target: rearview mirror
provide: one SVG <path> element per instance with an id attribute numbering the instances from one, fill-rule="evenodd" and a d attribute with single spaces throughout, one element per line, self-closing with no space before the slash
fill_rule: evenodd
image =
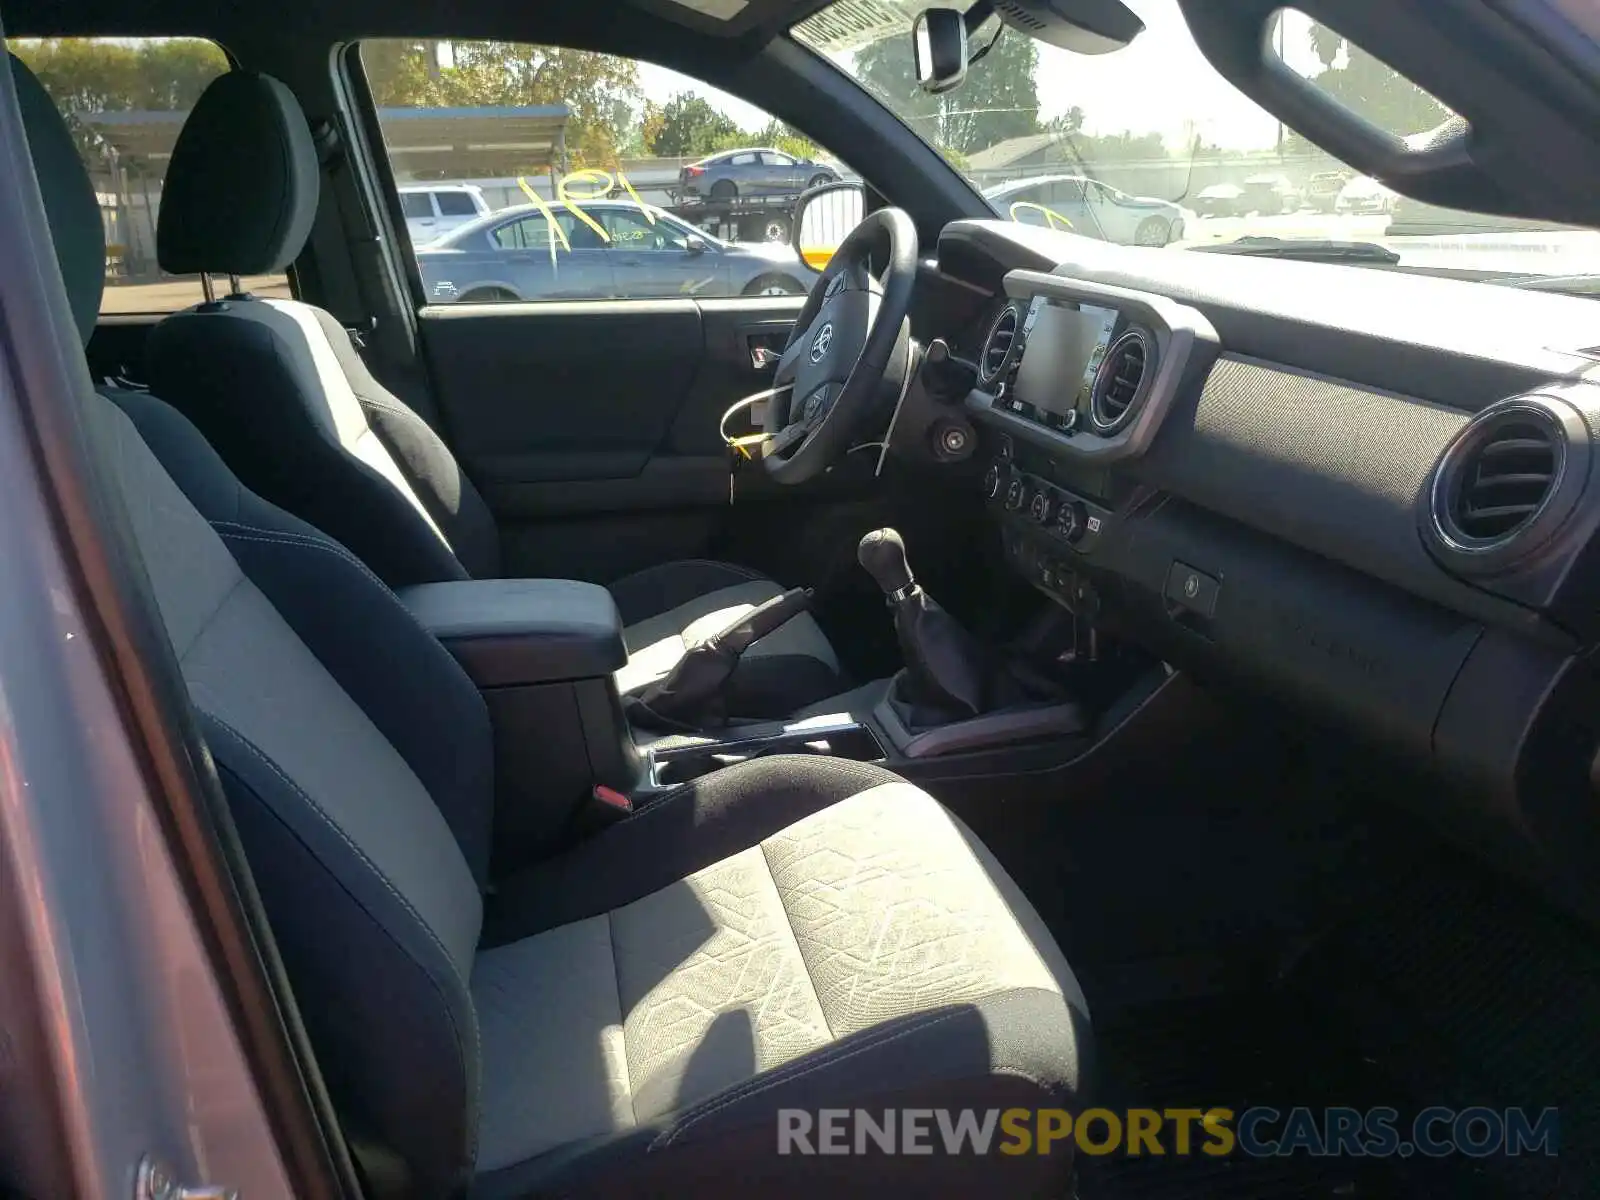
<path id="1" fill-rule="evenodd" d="M 827 184 L 805 192 L 797 202 L 790 242 L 808 268 L 819 271 L 825 268 L 842 242 L 864 218 L 866 206 L 864 187 L 860 182 L 842 181 Z"/>
<path id="2" fill-rule="evenodd" d="M 919 88 L 928 93 L 937 94 L 959 87 L 964 80 L 968 62 L 967 29 L 964 14 L 955 8 L 929 8 L 918 14 L 913 23 L 912 34 L 915 75 Z"/>

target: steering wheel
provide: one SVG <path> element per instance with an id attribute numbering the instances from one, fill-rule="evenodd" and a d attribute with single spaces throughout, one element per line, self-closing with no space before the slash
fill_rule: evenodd
<path id="1" fill-rule="evenodd" d="M 793 386 L 787 396 L 777 396 L 766 406 L 762 463 L 775 482 L 799 484 L 822 473 L 847 450 L 850 436 L 878 398 L 908 314 L 917 270 L 918 237 L 912 220 L 902 209 L 887 207 L 873 211 L 846 237 L 814 285 L 797 320 L 776 371 L 774 387 Z M 880 282 L 872 276 L 867 264 L 872 251 L 887 247 L 887 265 Z"/>

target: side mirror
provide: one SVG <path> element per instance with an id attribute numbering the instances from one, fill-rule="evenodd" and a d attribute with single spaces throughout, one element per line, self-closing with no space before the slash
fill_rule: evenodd
<path id="1" fill-rule="evenodd" d="M 912 30 L 915 75 L 919 89 L 936 95 L 959 87 L 964 80 L 968 62 L 967 27 L 963 12 L 953 8 L 930 8 L 921 12 L 914 20 Z"/>
<path id="2" fill-rule="evenodd" d="M 807 267 L 820 271 L 826 267 L 838 247 L 864 218 L 866 210 L 865 190 L 861 182 L 839 181 L 822 185 L 803 193 L 797 202 L 791 233 L 791 244 Z"/>
<path id="3" fill-rule="evenodd" d="M 686 239 L 685 250 L 691 256 L 699 256 L 707 253 L 710 248 L 708 243 L 702 238 L 691 236 Z"/>

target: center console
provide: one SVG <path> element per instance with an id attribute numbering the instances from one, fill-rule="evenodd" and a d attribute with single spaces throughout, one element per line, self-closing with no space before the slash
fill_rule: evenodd
<path id="1" fill-rule="evenodd" d="M 1163 297 L 1034 272 L 1016 271 L 1006 276 L 1006 297 L 991 324 L 979 357 L 977 385 L 965 401 L 988 460 L 981 484 L 985 502 L 999 527 L 1006 562 L 1032 585 L 1080 617 L 1093 620 L 1100 608 L 1095 567 L 1115 557 L 1122 525 L 1141 492 L 1133 462 L 1146 451 L 1180 394 L 1212 365 L 1219 347 L 1216 332 L 1201 312 Z"/>

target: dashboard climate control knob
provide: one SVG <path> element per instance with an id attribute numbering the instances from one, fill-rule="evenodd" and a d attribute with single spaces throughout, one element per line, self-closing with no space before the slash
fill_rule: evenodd
<path id="1" fill-rule="evenodd" d="M 1059 506 L 1056 516 L 1055 530 L 1056 534 L 1072 544 L 1084 537 L 1087 519 L 1087 513 L 1084 505 L 1076 501 L 1070 501 Z"/>
<path id="2" fill-rule="evenodd" d="M 1002 472 L 999 463 L 993 463 L 987 470 L 983 478 L 982 486 L 984 495 L 987 500 L 994 500 L 999 496 L 1002 484 Z"/>
<path id="3" fill-rule="evenodd" d="M 1034 494 L 1030 502 L 1029 515 L 1037 524 L 1044 525 L 1049 523 L 1054 507 L 1054 498 L 1049 491 L 1042 489 Z"/>
<path id="4" fill-rule="evenodd" d="M 1006 510 L 1014 512 L 1020 510 L 1023 506 L 1027 497 L 1027 488 L 1021 478 L 1013 478 L 1008 487 L 1004 503 Z"/>

